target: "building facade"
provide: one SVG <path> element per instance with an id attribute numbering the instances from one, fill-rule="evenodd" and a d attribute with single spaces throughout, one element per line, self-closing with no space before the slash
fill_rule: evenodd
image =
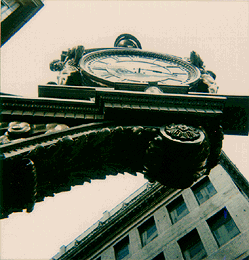
<path id="1" fill-rule="evenodd" d="M 2 46 L 19 30 L 41 9 L 44 5 L 42 0 L 1 0 L 1 46 Z"/>
<path id="2" fill-rule="evenodd" d="M 59 253 L 51 259 L 55 260 L 60 259 L 122 260 L 144 260 L 201 259 L 216 260 L 249 259 L 249 195 L 248 182 L 224 153 L 222 152 L 220 162 L 211 172 L 209 176 L 202 177 L 189 188 L 182 190 L 170 189 L 158 183 L 147 183 L 110 212 L 105 211 L 102 219 L 66 246 L 62 246 Z"/>

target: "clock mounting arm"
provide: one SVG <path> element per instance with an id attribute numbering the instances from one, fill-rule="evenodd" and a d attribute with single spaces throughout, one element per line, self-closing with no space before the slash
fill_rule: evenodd
<path id="1" fill-rule="evenodd" d="M 54 61 L 50 64 L 51 70 L 59 72 L 58 83 L 52 82 L 45 86 L 39 86 L 39 99 L 32 99 L 17 97 L 6 97 L 2 99 L 1 115 L 6 118 L 7 133 L 2 134 L 0 139 L 2 143 L 1 147 L 3 154 L 0 158 L 3 163 L 2 194 L 0 204 L 3 218 L 12 212 L 20 211 L 25 208 L 30 212 L 36 202 L 60 192 L 70 190 L 72 186 L 82 184 L 93 179 L 104 179 L 107 175 L 127 172 L 133 174 L 140 171 L 150 182 L 157 181 L 168 187 L 177 188 L 188 188 L 199 176 L 209 174 L 210 169 L 217 165 L 221 151 L 223 135 L 222 126 L 225 131 L 235 131 L 240 134 L 248 131 L 248 99 L 244 97 L 228 97 L 220 95 L 209 95 L 204 93 L 216 93 L 218 88 L 215 82 L 215 74 L 205 68 L 204 62 L 196 52 L 192 52 L 187 60 L 176 56 L 143 51 L 141 45 L 132 38 L 125 35 L 116 40 L 113 48 L 86 49 L 81 45 L 62 53 L 60 60 Z M 188 75 L 193 77 L 192 93 L 166 92 L 169 88 L 173 89 L 177 81 L 182 82 L 189 79 Z M 162 79 L 169 84 L 163 89 Z M 114 88 L 123 84 L 127 89 Z M 51 123 L 55 129 L 50 131 Z M 86 66 L 83 72 L 82 63 Z M 110 75 L 115 76 L 111 81 Z M 24 127 L 22 134 L 20 127 Z M 183 83 L 178 89 L 183 88 Z M 59 127 L 61 132 L 56 132 Z"/>
<path id="2" fill-rule="evenodd" d="M 21 211 L 26 208 L 28 213 L 32 211 L 35 203 L 43 201 L 45 197 L 52 196 L 56 193 L 70 190 L 72 186 L 81 185 L 85 182 L 90 182 L 95 179 L 104 179 L 109 175 L 115 175 L 126 172 L 134 175 L 138 172 L 142 173 L 150 182 L 158 182 L 170 188 L 181 189 L 191 186 L 193 182 L 203 175 L 208 175 L 211 168 L 215 166 L 219 157 L 223 137 L 221 129 L 217 128 L 206 131 L 197 125 L 193 127 L 182 124 L 171 124 L 159 127 L 154 126 L 130 125 L 117 125 L 112 122 L 102 122 L 63 130 L 59 132 L 53 132 L 48 135 L 44 135 L 38 138 L 41 142 L 34 145 L 34 138 L 24 140 L 24 145 L 20 142 L 3 145 L 2 148 L 7 157 L 1 158 L 4 174 L 2 178 L 2 194 L 4 199 L 0 201 L 1 213 L 0 218 L 4 218 L 13 212 Z M 14 152 L 14 156 L 10 156 L 11 148 Z"/>

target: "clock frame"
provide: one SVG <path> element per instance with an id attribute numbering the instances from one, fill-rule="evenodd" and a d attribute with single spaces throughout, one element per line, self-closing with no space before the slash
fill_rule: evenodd
<path id="1" fill-rule="evenodd" d="M 83 76 L 91 79 L 96 83 L 104 84 L 106 86 L 135 85 L 139 85 L 176 86 L 194 86 L 198 83 L 201 74 L 198 68 L 194 66 L 190 63 L 178 57 L 171 55 L 145 51 L 139 49 L 123 48 L 111 48 L 102 50 L 94 51 L 84 55 L 79 62 L 79 66 Z"/>

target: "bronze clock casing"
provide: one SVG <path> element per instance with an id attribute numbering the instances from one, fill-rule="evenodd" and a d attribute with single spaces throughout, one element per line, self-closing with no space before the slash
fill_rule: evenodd
<path id="1" fill-rule="evenodd" d="M 126 84 L 144 84 L 176 86 L 182 85 L 183 86 L 193 86 L 199 81 L 201 73 L 198 68 L 194 66 L 190 63 L 176 56 L 152 52 L 144 51 L 138 49 L 122 48 L 112 48 L 92 52 L 87 54 L 82 57 L 79 63 L 83 76 L 91 78 L 95 82 L 110 86 Z"/>

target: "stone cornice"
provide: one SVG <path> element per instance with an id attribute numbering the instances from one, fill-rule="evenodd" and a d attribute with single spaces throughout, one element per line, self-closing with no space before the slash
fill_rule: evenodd
<path id="1" fill-rule="evenodd" d="M 1 96 L 1 112 L 2 121 L 7 118 L 11 121 L 20 121 L 37 120 L 41 121 L 52 120 L 62 122 L 66 124 L 66 122 L 88 123 L 103 120 L 130 120 L 131 118 L 137 121 L 144 117 L 148 121 L 153 121 L 157 116 L 159 121 L 166 120 L 173 122 L 177 114 L 177 119 L 181 120 L 185 118 L 192 120 L 197 118 L 201 120 L 200 124 L 209 120 L 218 120 L 222 126 L 225 134 L 237 134 L 244 135 L 248 133 L 249 125 L 249 118 L 248 96 L 231 96 L 203 94 L 151 94 L 135 91 L 115 90 L 111 88 L 83 87 L 45 85 L 47 86 L 39 86 L 42 91 L 55 93 L 55 98 L 28 98 L 8 96 Z M 57 96 L 63 98 L 68 97 L 72 99 L 61 99 L 56 97 L 61 91 L 62 95 Z"/>
<path id="2" fill-rule="evenodd" d="M 153 95 L 149 93 L 138 92 L 132 91 L 121 91 L 123 90 L 115 91 L 106 89 L 106 90 L 100 89 L 102 90 L 97 90 L 97 97 L 102 99 L 105 103 L 108 102 L 120 102 L 127 104 L 132 104 L 143 105 L 147 104 L 152 105 L 158 105 L 164 107 L 171 106 L 176 107 L 197 108 L 204 109 L 208 107 L 211 109 L 217 109 L 221 110 L 224 106 L 224 103 L 227 97 L 205 96 L 198 95 L 180 94 L 155 94 Z"/>
<path id="3" fill-rule="evenodd" d="M 244 195 L 246 195 L 248 200 L 249 200 L 249 183 L 248 181 L 239 170 L 235 165 L 228 157 L 224 152 L 223 150 L 220 157 L 220 163 L 230 176 L 236 185 L 237 185 Z"/>
<path id="4" fill-rule="evenodd" d="M 86 100 L 71 100 L 65 99 L 43 98 L 30 98 L 7 96 L 1 96 L 1 115 L 18 116 L 30 116 L 34 117 L 38 116 L 43 117 L 52 117 L 56 119 L 58 117 L 63 117 L 65 118 L 75 116 L 82 114 L 83 115 L 87 113 L 96 114 L 102 114 L 102 111 L 100 111 L 100 107 L 96 106 L 95 102 L 90 101 Z"/>

